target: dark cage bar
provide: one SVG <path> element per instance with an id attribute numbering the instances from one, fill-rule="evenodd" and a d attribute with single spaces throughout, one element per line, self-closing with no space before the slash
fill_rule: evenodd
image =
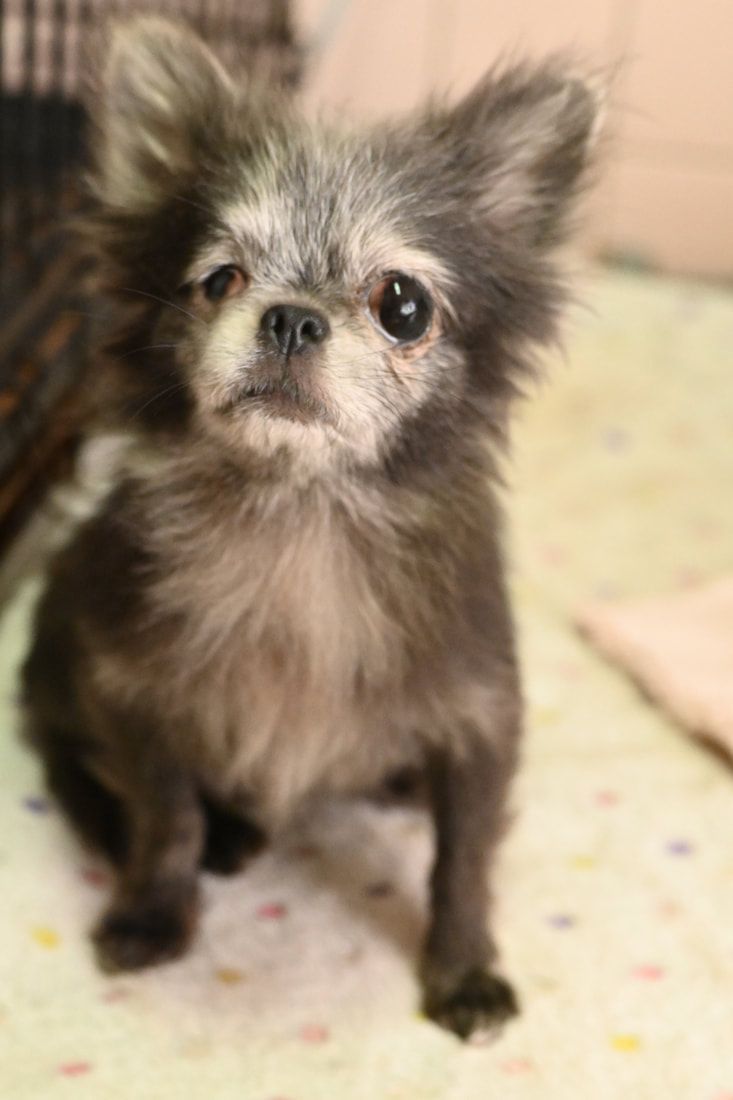
<path id="1" fill-rule="evenodd" d="M 90 270 L 70 227 L 84 204 L 85 99 L 91 52 L 107 19 L 139 11 L 184 19 L 195 26 L 228 62 L 247 67 L 275 83 L 296 84 L 300 69 L 300 56 L 294 42 L 288 0 L 162 0 L 154 6 L 134 0 L 0 0 L 0 552 L 5 547 L 49 482 L 68 460 L 82 428 L 83 391 L 95 308 Z"/>

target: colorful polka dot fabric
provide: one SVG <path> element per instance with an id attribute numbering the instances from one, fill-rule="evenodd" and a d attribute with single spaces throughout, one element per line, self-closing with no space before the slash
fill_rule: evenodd
<path id="1" fill-rule="evenodd" d="M 682 734 L 574 634 L 573 610 L 588 598 L 669 590 L 684 577 L 711 578 L 730 569 L 733 558 L 733 446 L 733 301 L 722 292 L 601 271 L 590 280 L 589 306 L 571 318 L 568 359 L 552 362 L 552 380 L 518 413 L 512 493 L 512 579 L 526 678 L 528 733 L 522 772 L 515 790 L 516 820 L 501 855 L 496 894 L 497 925 L 506 971 L 516 981 L 524 1012 L 497 1040 L 481 1035 L 465 1046 L 419 1015 L 414 967 L 425 918 L 425 882 L 432 841 L 420 811 L 371 805 L 328 806 L 234 880 L 204 879 L 205 915 L 196 947 L 185 960 L 145 974 L 106 978 L 94 968 L 86 936 L 108 890 L 109 872 L 77 848 L 43 789 L 35 760 L 17 741 L 16 665 L 22 651 L 34 586 L 19 593 L 0 625 L 0 1096 L 15 1100 L 152 1100 L 179 1096 L 191 1100 L 485 1100 L 619 1100 L 733 1100 L 733 772 Z"/>

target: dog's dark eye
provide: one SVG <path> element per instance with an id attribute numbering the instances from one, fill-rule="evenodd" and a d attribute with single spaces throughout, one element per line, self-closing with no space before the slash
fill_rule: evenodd
<path id="1" fill-rule="evenodd" d="M 392 273 L 384 278 L 371 289 L 368 300 L 369 310 L 378 327 L 392 339 L 400 343 L 412 343 L 422 338 L 429 330 L 433 315 L 433 303 L 425 288 L 416 280 L 409 276 L 397 273 Z"/>
<path id="2" fill-rule="evenodd" d="M 213 302 L 219 302 L 234 295 L 244 288 L 246 284 L 246 278 L 243 271 L 235 265 L 223 265 L 211 272 L 201 283 L 206 300 Z"/>

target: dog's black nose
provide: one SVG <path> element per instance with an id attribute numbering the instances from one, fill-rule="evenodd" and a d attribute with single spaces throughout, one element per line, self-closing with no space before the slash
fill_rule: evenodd
<path id="1" fill-rule="evenodd" d="M 277 305 L 268 309 L 264 314 L 261 321 L 261 332 L 266 341 L 275 346 L 283 356 L 288 357 L 305 351 L 315 345 L 322 343 L 329 334 L 330 328 L 327 318 L 318 311 L 294 305 Z"/>

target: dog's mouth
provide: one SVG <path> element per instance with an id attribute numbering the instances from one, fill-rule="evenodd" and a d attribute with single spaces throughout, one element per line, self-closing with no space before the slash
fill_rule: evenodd
<path id="1" fill-rule="evenodd" d="M 256 382 L 238 389 L 237 393 L 229 400 L 223 411 L 230 414 L 241 411 L 256 410 L 270 417 L 284 418 L 299 423 L 312 423 L 316 421 L 333 423 L 333 415 L 323 401 L 297 384 L 289 380 L 280 381 Z"/>

